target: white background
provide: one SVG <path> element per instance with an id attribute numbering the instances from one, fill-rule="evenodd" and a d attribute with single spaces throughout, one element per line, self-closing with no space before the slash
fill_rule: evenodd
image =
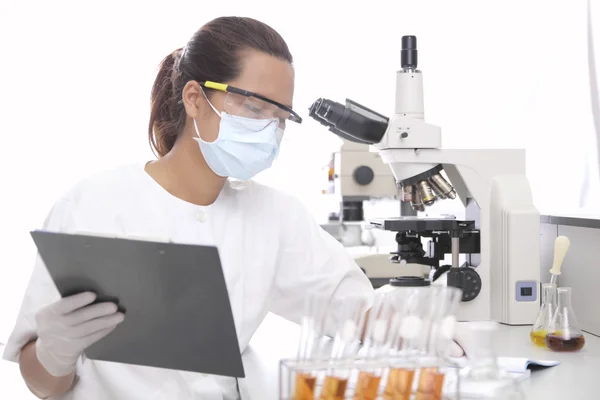
<path id="1" fill-rule="evenodd" d="M 598 175 L 598 145 L 593 124 L 588 63 L 586 0 L 422 1 L 371 1 L 352 4 L 347 1 L 149 1 L 139 2 L 115 1 L 87 2 L 6 0 L 0 4 L 0 129 L 2 144 L 0 163 L 0 343 L 9 335 L 33 264 L 34 248 L 27 231 L 39 227 L 56 198 L 85 175 L 122 163 L 150 159 L 147 130 L 150 91 L 158 64 L 165 55 L 184 45 L 198 27 L 216 16 L 227 15 L 253 16 L 269 24 L 284 36 L 294 56 L 297 74 L 295 108 L 307 121 L 299 127 L 290 126 L 276 167 L 260 176 L 258 180 L 295 194 L 323 221 L 328 210 L 320 193 L 324 185 L 322 169 L 341 142 L 307 116 L 307 109 L 319 96 L 342 102 L 348 97 L 389 116 L 394 107 L 395 72 L 399 66 L 400 37 L 409 34 L 418 36 L 420 69 L 424 72 L 426 120 L 442 127 L 444 147 L 463 148 L 519 147 L 528 149 L 528 172 L 537 205 L 542 212 L 600 212 L 600 187 Z M 596 53 L 600 55 L 600 34 L 596 34 Z M 600 6 L 596 26 L 600 32 Z"/>

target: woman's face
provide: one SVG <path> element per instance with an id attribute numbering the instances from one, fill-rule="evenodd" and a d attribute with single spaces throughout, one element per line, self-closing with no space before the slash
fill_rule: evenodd
<path id="1" fill-rule="evenodd" d="M 230 82 L 222 82 L 234 87 L 252 92 L 278 103 L 292 108 L 294 85 L 294 70 L 288 62 L 264 53 L 256 51 L 247 51 L 242 60 L 242 72 L 238 78 Z M 263 119 L 269 119 L 276 118 L 280 119 L 280 126 L 284 128 L 289 113 L 270 103 L 254 97 L 246 97 L 238 94 L 222 92 L 216 90 L 204 89 L 213 106 L 220 112 L 224 111 L 230 114 L 248 118 Z M 202 139 L 208 142 L 216 140 L 219 133 L 220 118 L 204 99 L 201 115 L 196 119 Z"/>

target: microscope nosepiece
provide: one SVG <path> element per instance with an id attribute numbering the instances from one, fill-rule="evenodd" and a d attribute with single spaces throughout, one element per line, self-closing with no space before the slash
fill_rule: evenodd
<path id="1" fill-rule="evenodd" d="M 417 211 L 424 211 L 425 207 L 432 206 L 436 200 L 451 199 L 456 199 L 457 194 L 452 184 L 448 182 L 441 173 L 444 167 L 440 164 L 424 172 L 397 182 L 397 185 L 403 189 L 402 198 L 403 202 L 410 202 L 412 208 Z"/>

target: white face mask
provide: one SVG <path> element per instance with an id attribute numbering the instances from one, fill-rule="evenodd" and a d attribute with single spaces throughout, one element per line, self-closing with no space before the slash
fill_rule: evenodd
<path id="1" fill-rule="evenodd" d="M 268 119 L 255 119 L 233 116 L 224 112 L 219 113 L 209 100 L 209 104 L 221 119 L 218 136 L 214 142 L 207 142 L 202 139 L 195 119 L 193 121 L 198 138 L 193 138 L 198 142 L 205 160 L 214 173 L 223 177 L 230 177 L 241 180 L 247 180 L 270 167 L 278 155 L 283 134 L 283 129 L 279 128 L 279 122 L 278 118 Z"/>

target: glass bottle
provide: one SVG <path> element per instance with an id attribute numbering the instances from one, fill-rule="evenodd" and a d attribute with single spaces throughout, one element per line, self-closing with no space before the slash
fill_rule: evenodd
<path id="1" fill-rule="evenodd" d="M 542 305 L 533 325 L 530 335 L 531 341 L 537 346 L 542 347 L 546 347 L 545 341 L 548 331 L 548 329 L 554 315 L 556 308 L 556 285 L 551 283 L 546 283 L 542 285 Z"/>
<path id="2" fill-rule="evenodd" d="M 584 347 L 585 343 L 585 338 L 577 320 L 572 306 L 571 299 L 572 289 L 569 287 L 564 287 L 557 290 L 558 303 L 557 308 L 551 321 L 545 341 L 546 345 L 550 350 L 563 352 L 578 351 Z"/>
<path id="3" fill-rule="evenodd" d="M 460 384 L 460 399 L 495 400 L 520 400 L 524 399 L 517 381 L 510 376 L 507 372 L 499 367 L 498 362 L 498 358 L 495 352 L 495 344 L 497 340 L 498 330 L 498 323 L 490 321 L 484 322 L 471 323 L 472 337 L 471 335 L 472 344 L 471 351 L 469 364 L 464 375 L 461 379 Z"/>

